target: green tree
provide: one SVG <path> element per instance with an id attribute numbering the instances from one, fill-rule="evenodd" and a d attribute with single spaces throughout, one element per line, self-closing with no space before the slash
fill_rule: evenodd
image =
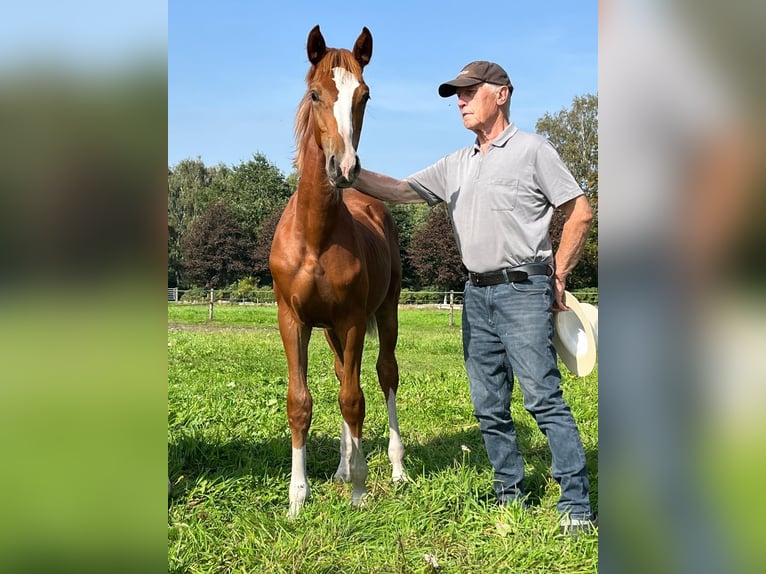
<path id="1" fill-rule="evenodd" d="M 462 263 L 454 236 L 450 219 L 445 204 L 441 203 L 430 210 L 426 223 L 415 231 L 408 248 L 408 258 L 419 279 L 419 287 L 432 287 L 442 291 L 455 290 L 462 290 L 467 273 Z"/>
<path id="2" fill-rule="evenodd" d="M 274 235 L 278 223 L 282 216 L 283 209 L 276 209 L 264 219 L 259 228 L 254 245 L 253 256 L 253 276 L 258 279 L 260 285 L 270 285 L 274 283 L 271 274 L 269 264 L 269 258 Z"/>
<path id="3" fill-rule="evenodd" d="M 230 206 L 222 199 L 213 203 L 193 221 L 181 241 L 181 260 L 188 279 L 196 285 L 211 288 L 219 288 L 230 284 L 251 273 L 253 244 L 238 222 Z"/>
<path id="4" fill-rule="evenodd" d="M 207 168 L 200 158 L 183 160 L 175 166 L 168 169 L 168 285 L 173 286 L 187 286 L 183 276 L 183 267 L 181 261 L 181 242 L 194 219 L 206 209 L 208 204 L 215 196 L 215 187 L 210 185 L 218 178 L 220 170 Z"/>
<path id="5" fill-rule="evenodd" d="M 570 108 L 565 108 L 554 114 L 547 113 L 536 122 L 536 132 L 547 138 L 558 152 L 589 200 L 595 216 L 594 221 L 579 264 L 573 271 L 567 281 L 568 288 L 596 287 L 598 283 L 598 96 L 590 94 L 574 97 Z M 564 219 L 563 215 L 558 209 L 554 214 L 551 226 L 551 234 L 554 250 L 559 246 Z"/>
<path id="6" fill-rule="evenodd" d="M 286 179 L 280 170 L 268 161 L 263 154 L 257 153 L 252 159 L 233 167 L 222 164 L 209 168 L 199 159 L 187 159 L 168 169 L 168 285 L 187 287 L 190 280 L 182 263 L 182 243 L 192 224 L 213 203 L 221 201 L 228 205 L 231 214 L 249 241 L 254 244 L 263 233 L 261 229 L 275 211 L 281 211 L 297 185 L 297 174 L 293 173 Z M 268 273 L 258 273 L 259 279 L 271 278 Z"/>
<path id="7" fill-rule="evenodd" d="M 293 171 L 286 179 L 286 183 L 288 187 L 289 191 L 289 195 L 292 195 L 297 189 L 300 177 L 297 171 Z"/>
<path id="8" fill-rule="evenodd" d="M 411 204 L 409 205 L 394 205 L 389 207 L 391 211 L 399 233 L 400 254 L 402 262 L 402 284 L 404 288 L 417 289 L 420 284 L 420 279 L 417 271 L 413 266 L 410 260 L 410 247 L 414 233 L 426 223 L 429 217 L 430 209 L 426 204 Z"/>
<path id="9" fill-rule="evenodd" d="M 226 177 L 220 179 L 221 187 L 219 194 L 231 207 L 234 215 L 244 230 L 254 238 L 257 234 L 260 224 L 277 209 L 283 209 L 292 192 L 291 188 L 282 172 L 261 153 L 255 153 L 253 158 L 234 167 L 226 173 Z"/>

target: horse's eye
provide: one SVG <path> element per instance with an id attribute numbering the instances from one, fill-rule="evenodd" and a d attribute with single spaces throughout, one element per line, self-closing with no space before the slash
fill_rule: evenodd
<path id="1" fill-rule="evenodd" d="M 367 92 L 362 95 L 361 100 L 362 103 L 367 103 L 371 98 L 369 92 Z"/>
<path id="2" fill-rule="evenodd" d="M 316 91 L 312 90 L 310 93 L 310 94 L 312 101 L 317 102 L 318 102 L 320 98 Z"/>

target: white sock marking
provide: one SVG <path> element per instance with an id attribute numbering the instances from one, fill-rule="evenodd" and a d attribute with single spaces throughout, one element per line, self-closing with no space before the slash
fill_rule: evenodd
<path id="1" fill-rule="evenodd" d="M 305 445 L 300 449 L 292 448 L 292 459 L 291 478 L 289 490 L 289 497 L 290 507 L 288 513 L 288 518 L 293 518 L 297 517 L 310 491 L 307 479 L 306 464 L 306 449 Z"/>
<path id="2" fill-rule="evenodd" d="M 408 480 L 403 465 L 404 451 L 400 436 L 395 396 L 392 391 L 387 402 L 387 407 L 389 422 L 389 440 L 388 455 L 392 465 L 392 478 L 394 482 L 404 482 Z"/>
<path id="3" fill-rule="evenodd" d="M 352 487 L 352 506 L 358 506 L 362 505 L 367 494 L 366 481 L 368 474 L 368 466 L 364 455 L 360 438 L 351 436 L 349 431 L 351 449 L 350 458 L 350 466 Z"/>
<path id="4" fill-rule="evenodd" d="M 350 462 L 351 443 L 350 438 L 350 430 L 345 420 L 342 425 L 340 441 L 340 460 L 338 468 L 334 476 L 334 480 L 339 480 L 347 483 L 351 481 Z"/>

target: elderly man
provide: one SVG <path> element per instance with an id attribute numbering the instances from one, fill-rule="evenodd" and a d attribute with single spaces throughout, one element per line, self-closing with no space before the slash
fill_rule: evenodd
<path id="1" fill-rule="evenodd" d="M 580 258 L 593 217 L 589 202 L 553 147 L 541 136 L 520 131 L 509 119 L 512 85 L 506 71 L 496 63 L 478 60 L 465 66 L 454 79 L 438 86 L 441 97 L 455 96 L 464 126 L 477 135 L 473 144 L 452 153 L 402 181 L 363 169 L 354 186 L 361 191 L 390 203 L 446 202 L 461 257 L 469 273 L 465 288 L 462 325 L 464 356 L 474 410 L 494 472 L 494 488 L 500 504 L 525 504 L 523 488 L 524 462 L 518 446 L 510 405 L 515 374 L 522 391 L 525 405 L 548 440 L 552 455 L 552 474 L 562 488 L 558 504 L 563 532 L 574 533 L 591 530 L 595 524 L 590 504 L 585 455 L 576 423 L 562 395 L 556 352 L 552 344 L 554 311 L 568 310 L 563 301 L 566 279 Z M 559 247 L 554 255 L 548 229 L 554 208 L 560 208 L 566 217 Z"/>

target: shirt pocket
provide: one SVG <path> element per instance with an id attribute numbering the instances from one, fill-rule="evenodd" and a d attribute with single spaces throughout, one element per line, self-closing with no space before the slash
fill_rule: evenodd
<path id="1" fill-rule="evenodd" d="M 517 200 L 519 183 L 517 179 L 495 177 L 490 179 L 487 183 L 487 188 L 489 199 L 489 204 L 492 211 L 511 211 L 515 208 Z"/>

